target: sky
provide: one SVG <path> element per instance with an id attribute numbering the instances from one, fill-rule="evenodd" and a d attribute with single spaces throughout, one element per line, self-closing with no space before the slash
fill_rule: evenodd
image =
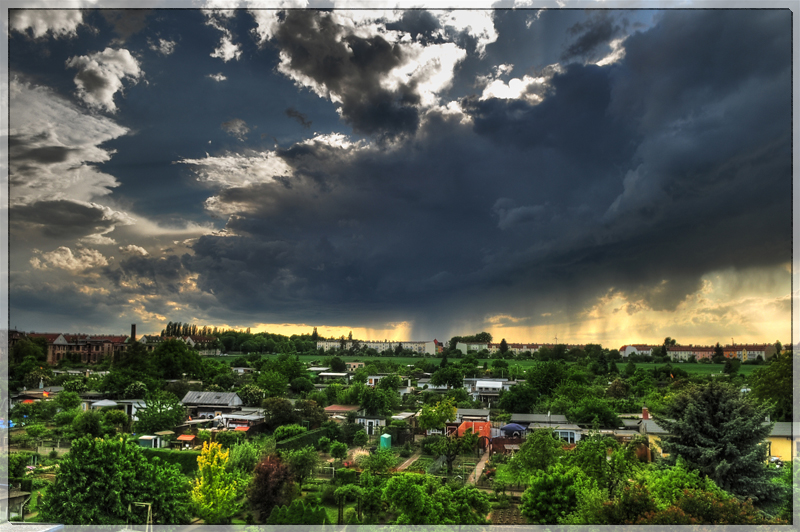
<path id="1" fill-rule="evenodd" d="M 73 3 L 82 9 L 11 10 L 5 23 L 8 45 L 8 154 L 9 326 L 23 331 L 125 334 L 135 322 L 139 333 L 159 333 L 168 321 L 282 333 L 352 334 L 361 339 L 431 340 L 485 331 L 514 342 L 600 343 L 613 349 L 628 343 L 661 343 L 667 335 L 685 344 L 791 341 L 792 214 L 792 18 L 789 10 L 385 9 L 381 10 L 303 9 L 305 2 L 219 2 L 188 9 L 105 9 L 102 2 Z"/>

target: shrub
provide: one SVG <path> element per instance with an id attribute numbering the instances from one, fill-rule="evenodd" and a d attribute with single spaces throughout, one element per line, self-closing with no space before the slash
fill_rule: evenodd
<path id="1" fill-rule="evenodd" d="M 54 460 L 58 458 L 58 452 L 54 449 L 49 452 L 48 457 L 50 460 Z"/>
<path id="2" fill-rule="evenodd" d="M 355 470 L 346 468 L 340 468 L 336 470 L 335 477 L 338 485 L 354 484 L 358 482 L 357 473 Z"/>
<path id="3" fill-rule="evenodd" d="M 408 449 L 402 449 L 399 453 L 400 456 L 404 458 L 407 458 L 411 456 L 412 455 L 412 451 Z"/>
<path id="4" fill-rule="evenodd" d="M 215 441 L 224 447 L 229 448 L 238 443 L 244 440 L 245 436 L 243 432 L 235 431 L 224 431 L 216 433 Z"/>
<path id="5" fill-rule="evenodd" d="M 166 449 L 162 449 L 142 448 L 142 453 L 147 459 L 151 461 L 156 457 L 169 464 L 176 464 L 180 467 L 182 475 L 193 477 L 198 468 L 197 459 L 200 455 L 200 451 L 184 450 L 183 451 Z"/>
<path id="6" fill-rule="evenodd" d="M 321 499 L 319 494 L 314 492 L 310 493 L 308 493 L 305 498 L 305 501 L 307 505 L 314 506 L 321 504 Z"/>
<path id="7" fill-rule="evenodd" d="M 277 427 L 274 432 L 274 436 L 277 441 L 282 441 L 286 439 L 292 438 L 307 432 L 306 428 L 296 424 L 290 424 Z"/>
<path id="8" fill-rule="evenodd" d="M 425 437 L 421 442 L 422 451 L 426 454 L 432 455 L 436 454 L 434 450 L 435 443 L 443 437 L 443 436 L 436 434 Z"/>
<path id="9" fill-rule="evenodd" d="M 331 440 L 327 436 L 323 436 L 318 440 L 317 445 L 318 450 L 319 450 L 326 453 L 329 451 L 331 444 Z"/>
<path id="10" fill-rule="evenodd" d="M 328 484 L 322 489 L 321 496 L 320 494 L 321 499 L 324 504 L 335 504 L 337 503 L 335 495 L 334 495 L 336 488 L 333 484 Z"/>

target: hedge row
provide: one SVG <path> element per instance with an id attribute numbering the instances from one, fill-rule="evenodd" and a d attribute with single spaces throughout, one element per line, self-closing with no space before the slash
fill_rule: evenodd
<path id="1" fill-rule="evenodd" d="M 180 467 L 182 474 L 189 476 L 193 476 L 196 472 L 198 468 L 197 459 L 201 453 L 200 451 L 186 450 L 178 450 L 151 448 L 141 448 L 142 452 L 147 459 L 151 460 L 156 457 L 169 464 L 176 464 Z"/>
<path id="2" fill-rule="evenodd" d="M 310 445 L 315 446 L 321 437 L 327 436 L 327 430 L 324 428 L 318 428 L 284 440 L 276 443 L 276 449 L 299 449 Z"/>

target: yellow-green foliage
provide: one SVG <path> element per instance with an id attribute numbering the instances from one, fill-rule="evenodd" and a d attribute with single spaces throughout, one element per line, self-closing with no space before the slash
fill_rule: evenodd
<path id="1" fill-rule="evenodd" d="M 240 495 L 241 488 L 237 475 L 226 470 L 230 450 L 224 450 L 218 443 L 204 442 L 202 451 L 197 459 L 198 465 L 198 471 L 192 491 L 192 499 L 197 515 L 208 524 L 227 524 L 238 509 L 237 499 Z"/>

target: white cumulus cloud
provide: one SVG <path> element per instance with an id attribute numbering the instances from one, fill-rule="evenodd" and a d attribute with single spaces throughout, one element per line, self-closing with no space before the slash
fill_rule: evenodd
<path id="1" fill-rule="evenodd" d="M 78 249 L 75 255 L 69 247 L 61 246 L 53 251 L 40 254 L 42 258 L 34 257 L 30 260 L 31 265 L 36 269 L 42 270 L 52 268 L 63 269 L 75 272 L 95 267 L 104 266 L 108 265 L 108 260 L 99 251 L 90 249 Z"/>
<path id="2" fill-rule="evenodd" d="M 82 12 L 78 9 L 25 9 L 21 10 L 9 10 L 9 25 L 10 29 L 23 33 L 30 29 L 34 38 L 41 38 L 49 33 L 56 37 L 72 37 L 77 35 L 77 28 L 83 21 Z"/>
<path id="3" fill-rule="evenodd" d="M 138 62 L 128 50 L 107 48 L 103 51 L 85 56 L 74 56 L 67 61 L 66 66 L 80 70 L 74 79 L 78 89 L 78 96 L 90 107 L 106 110 L 113 113 L 117 110 L 114 101 L 114 95 L 123 89 L 123 79 L 131 79 L 135 84 L 143 74 Z"/>

